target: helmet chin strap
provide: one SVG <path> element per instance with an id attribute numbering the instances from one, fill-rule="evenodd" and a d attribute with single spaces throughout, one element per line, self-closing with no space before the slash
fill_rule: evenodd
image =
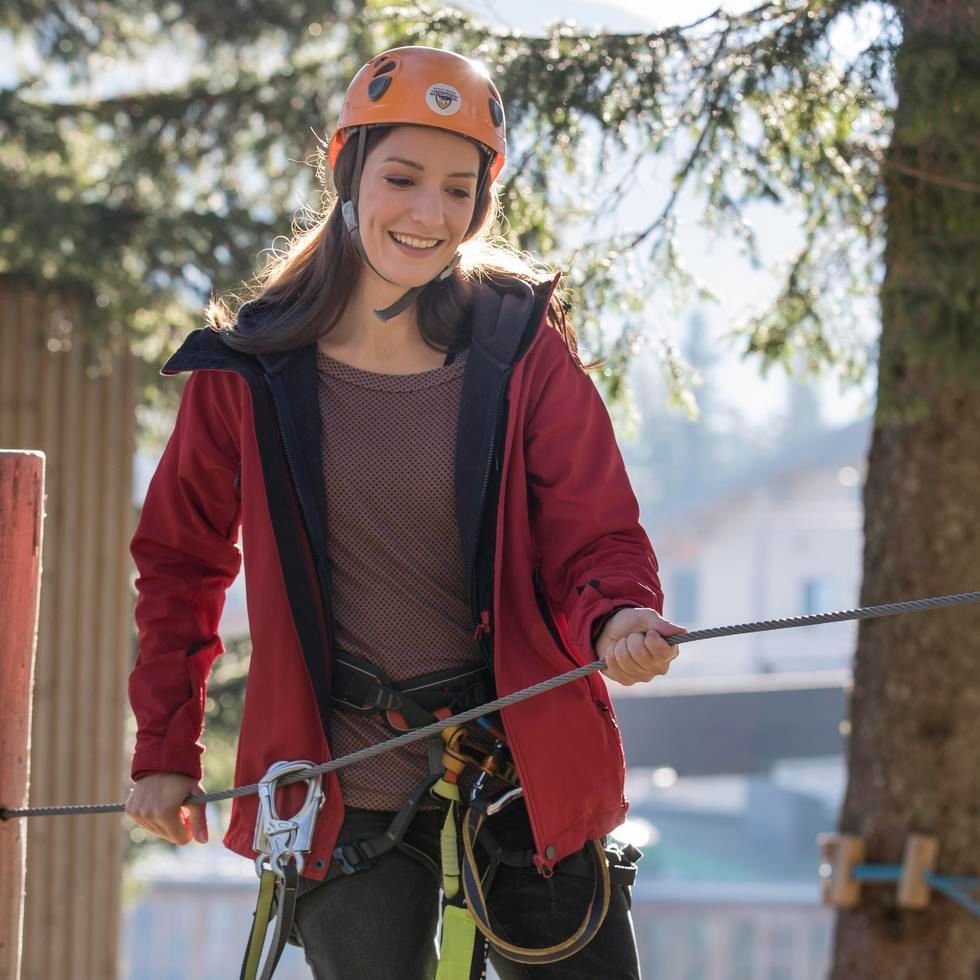
<path id="1" fill-rule="evenodd" d="M 357 210 L 360 181 L 363 167 L 367 127 L 360 126 L 357 135 L 357 152 L 352 179 L 352 189 L 351 200 L 342 202 L 342 216 L 355 248 L 363 262 L 385 281 L 393 285 L 398 285 L 381 273 L 370 260 L 365 250 L 359 229 Z M 383 309 L 374 311 L 375 316 L 386 322 L 406 310 L 417 298 L 428 283 L 410 289 L 394 303 Z M 460 262 L 461 256 L 457 251 L 450 262 L 433 281 L 441 281 L 450 276 Z"/>

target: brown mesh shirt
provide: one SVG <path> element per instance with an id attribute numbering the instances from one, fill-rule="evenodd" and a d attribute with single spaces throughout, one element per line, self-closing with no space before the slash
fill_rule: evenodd
<path id="1" fill-rule="evenodd" d="M 352 367 L 317 352 L 319 401 L 327 511 L 328 553 L 332 568 L 332 600 L 339 648 L 373 661 L 395 681 L 454 666 L 482 663 L 472 625 L 455 514 L 453 473 L 457 418 L 466 356 L 464 351 L 449 365 L 410 375 L 377 374 Z M 428 773 L 425 741 L 338 772 L 346 804 L 376 810 L 397 810 Z M 335 757 L 393 737 L 380 719 L 337 710 L 332 713 L 330 739 Z"/>

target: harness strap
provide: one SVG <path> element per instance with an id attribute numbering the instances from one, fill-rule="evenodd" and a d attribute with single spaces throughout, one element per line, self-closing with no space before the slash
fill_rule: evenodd
<path id="1" fill-rule="evenodd" d="M 270 868 L 264 870 L 261 877 L 259 893 L 253 918 L 253 925 L 243 959 L 240 980 L 270 980 L 283 953 L 294 920 L 299 874 L 295 862 L 290 862 L 283 867 L 281 876 Z M 272 915 L 276 915 L 277 923 L 265 962 L 259 972 L 260 958 Z"/>
<path id="2" fill-rule="evenodd" d="M 365 658 L 343 651 L 334 656 L 331 702 L 337 708 L 361 714 L 382 714 L 388 728 L 398 733 L 430 724 L 439 719 L 485 702 L 493 696 L 490 670 L 483 666 L 468 666 L 430 673 L 399 682 L 393 682 L 380 667 Z"/>
<path id="3" fill-rule="evenodd" d="M 374 838 L 350 842 L 337 846 L 333 853 L 334 860 L 328 872 L 326 880 L 344 875 L 350 875 L 367 869 L 382 855 L 400 845 L 412 820 L 422 804 L 427 798 L 432 787 L 439 779 L 439 775 L 432 775 L 415 789 L 407 802 L 398 812 L 384 834 Z"/>
<path id="4" fill-rule="evenodd" d="M 478 935 L 475 921 L 464 906 L 453 904 L 445 904 L 443 910 L 439 960 L 435 980 L 480 980 L 485 974 L 485 941 Z"/>
<path id="5" fill-rule="evenodd" d="M 579 928 L 567 939 L 550 947 L 534 948 L 517 946 L 506 941 L 495 933 L 491 924 L 486 900 L 484 883 L 481 879 L 476 860 L 475 845 L 487 815 L 478 805 L 471 805 L 467 809 L 462 821 L 462 839 L 464 856 L 461 868 L 463 887 L 467 905 L 477 927 L 494 949 L 509 960 L 527 965 L 551 964 L 573 955 L 586 946 L 599 930 L 607 914 L 611 892 L 611 881 L 606 853 L 600 840 L 591 841 L 588 846 L 594 873 L 593 895 Z"/>

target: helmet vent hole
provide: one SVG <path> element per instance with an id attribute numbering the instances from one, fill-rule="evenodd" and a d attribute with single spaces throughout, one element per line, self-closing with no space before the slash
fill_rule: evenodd
<path id="1" fill-rule="evenodd" d="M 374 72 L 373 78 L 376 78 L 394 70 L 396 66 L 396 62 L 389 60 Z"/>
<path id="2" fill-rule="evenodd" d="M 378 101 L 385 93 L 390 85 L 392 79 L 390 75 L 386 75 L 379 78 L 373 79 L 368 86 L 368 96 L 371 101 Z"/>
<path id="3" fill-rule="evenodd" d="M 491 115 L 495 126 L 499 126 L 503 123 L 504 115 L 502 107 L 494 98 L 488 100 Z"/>

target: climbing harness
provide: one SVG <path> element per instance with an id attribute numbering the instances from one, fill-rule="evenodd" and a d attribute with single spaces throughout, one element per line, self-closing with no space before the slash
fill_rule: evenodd
<path id="1" fill-rule="evenodd" d="M 415 790 L 382 835 L 337 844 L 325 881 L 369 870 L 382 855 L 400 846 L 414 817 L 426 801 L 434 801 L 444 810 L 439 861 L 443 899 L 438 980 L 483 977 L 489 945 L 507 958 L 526 964 L 550 964 L 580 951 L 592 940 L 605 918 L 613 885 L 631 886 L 636 874 L 637 848 L 607 850 L 599 839 L 555 867 L 557 872 L 592 876 L 593 892 L 580 926 L 564 941 L 542 949 L 516 946 L 495 933 L 486 898 L 500 865 L 529 869 L 535 866 L 533 847 L 508 851 L 499 845 L 486 821 L 524 796 L 498 714 L 447 728 L 429 741 L 430 773 Z M 304 852 L 309 851 L 316 814 L 323 802 L 318 777 L 309 783 L 306 802 L 291 820 L 282 820 L 275 811 L 275 790 L 279 780 L 310 767 L 306 762 L 280 762 L 271 767 L 259 784 L 260 804 L 254 843 L 260 885 L 252 931 L 243 961 L 241 980 L 269 980 L 290 933 Z M 489 699 L 492 692 L 490 673 L 486 667 L 461 667 L 395 682 L 369 660 L 340 652 L 335 673 L 334 706 L 342 710 L 380 715 L 391 730 L 403 733 Z M 275 913 L 278 924 L 261 975 L 258 965 L 270 918 Z"/>
<path id="2" fill-rule="evenodd" d="M 438 980 L 483 976 L 488 943 L 503 955 L 523 963 L 552 963 L 578 952 L 593 938 L 605 918 L 612 886 L 607 855 L 600 840 L 589 844 L 586 874 L 594 872 L 595 888 L 582 924 L 567 940 L 548 948 L 532 949 L 516 946 L 497 935 L 491 923 L 486 898 L 499 865 L 534 867 L 533 850 L 505 851 L 495 841 L 485 821 L 524 795 L 499 716 L 493 713 L 468 724 L 449 727 L 429 740 L 430 772 L 380 837 L 338 844 L 326 879 L 368 870 L 381 855 L 400 845 L 415 815 L 426 801 L 435 800 L 445 812 L 440 838 L 440 869 L 443 899 L 443 909 Z M 371 661 L 343 652 L 337 655 L 332 702 L 340 710 L 380 715 L 388 728 L 396 733 L 421 727 L 487 701 L 493 693 L 490 670 L 484 666 L 455 668 L 394 683 Z M 627 856 L 615 851 L 621 882 L 630 871 L 635 879 L 636 849 Z"/>
<path id="3" fill-rule="evenodd" d="M 432 794 L 448 802 L 441 840 L 441 865 L 444 905 L 438 980 L 483 976 L 488 945 L 504 957 L 523 964 L 551 964 L 576 954 L 593 939 L 606 917 L 613 885 L 630 887 L 635 880 L 640 851 L 633 847 L 607 849 L 602 839 L 589 842 L 584 850 L 558 863 L 556 873 L 586 874 L 593 879 L 593 891 L 580 926 L 567 938 L 551 946 L 538 948 L 516 946 L 497 934 L 491 922 L 486 895 L 501 864 L 522 869 L 535 867 L 533 850 L 504 850 L 495 839 L 485 821 L 524 796 L 498 718 L 490 716 L 470 725 L 444 729 L 444 774 L 432 788 Z"/>
<path id="4" fill-rule="evenodd" d="M 252 926 L 242 965 L 240 980 L 270 980 L 287 942 L 294 916 L 299 877 L 304 867 L 305 855 L 311 849 L 317 815 L 325 800 L 321 775 L 308 776 L 306 798 L 298 811 L 288 818 L 281 817 L 277 810 L 275 794 L 282 777 L 308 771 L 312 764 L 305 761 L 285 761 L 272 764 L 258 784 L 259 805 L 253 847 L 259 853 L 254 862 L 260 885 Z M 260 972 L 260 959 L 272 914 L 276 915 L 277 923 L 269 951 Z"/>
<path id="5" fill-rule="evenodd" d="M 435 770 L 421 783 L 381 837 L 344 843 L 336 847 L 327 881 L 341 873 L 349 875 L 369 869 L 382 854 L 399 846 L 414 816 L 426 800 L 436 800 L 445 812 L 440 837 L 440 870 L 443 899 L 438 980 L 460 980 L 484 975 L 488 945 L 507 958 L 526 964 L 551 964 L 582 950 L 595 935 L 605 918 L 613 885 L 631 886 L 636 876 L 636 861 L 642 854 L 635 848 L 606 850 L 603 841 L 591 841 L 584 851 L 557 864 L 556 872 L 592 875 L 595 887 L 581 924 L 570 937 L 552 946 L 538 949 L 515 946 L 497 934 L 491 922 L 486 898 L 500 864 L 522 868 L 535 867 L 533 848 L 506 850 L 499 845 L 485 821 L 524 796 L 498 715 L 489 715 L 468 724 L 447 727 L 430 744 L 430 766 Z M 401 685 L 401 709 L 407 718 L 420 709 L 405 710 L 405 691 L 417 687 L 430 690 L 417 679 Z"/>
<path id="6" fill-rule="evenodd" d="M 272 764 L 258 785 L 259 805 L 253 847 L 257 852 L 256 869 L 260 882 L 253 923 L 243 960 L 240 980 L 270 980 L 288 940 L 294 918 L 299 876 L 304 866 L 304 856 L 311 848 L 316 818 L 325 800 L 320 774 L 308 779 L 306 801 L 292 817 L 282 819 L 276 810 L 275 793 L 282 778 L 309 770 L 313 763 L 304 761 L 283 761 Z M 336 708 L 362 714 L 378 714 L 390 730 L 399 734 L 450 716 L 454 711 L 474 706 L 488 700 L 492 691 L 488 667 L 455 668 L 423 675 L 400 683 L 391 681 L 383 670 L 366 659 L 338 651 L 334 665 L 332 702 Z M 337 847 L 326 880 L 368 869 L 383 854 L 399 845 L 413 817 L 425 800 L 435 779 L 429 779 L 416 789 L 384 834 L 375 839 L 354 842 Z M 269 951 L 260 972 L 259 962 L 272 916 L 278 920 Z"/>

